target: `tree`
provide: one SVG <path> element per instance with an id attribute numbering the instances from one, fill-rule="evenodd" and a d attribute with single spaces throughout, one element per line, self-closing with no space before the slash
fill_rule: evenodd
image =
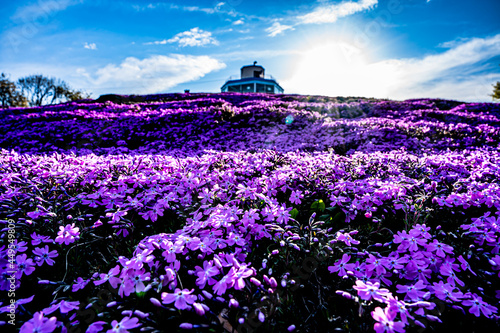
<path id="1" fill-rule="evenodd" d="M 82 91 L 68 89 L 65 93 L 65 96 L 68 101 L 75 101 L 79 100 L 86 99 L 90 98 L 90 94 L 82 92 Z"/>
<path id="2" fill-rule="evenodd" d="M 48 78 L 41 75 L 31 75 L 19 79 L 18 84 L 20 87 L 23 95 L 27 97 L 31 106 L 39 106 L 48 102 L 49 99 L 55 95 L 55 78 Z"/>
<path id="3" fill-rule="evenodd" d="M 77 90 L 72 90 L 67 83 L 62 80 L 54 78 L 50 78 L 40 75 L 32 75 L 18 79 L 18 83 L 22 92 L 28 99 L 31 106 L 38 106 L 46 104 L 53 104 L 57 102 L 72 101 L 91 97 L 89 95 Z"/>
<path id="4" fill-rule="evenodd" d="M 495 84 L 497 85 L 493 85 L 493 94 L 490 96 L 492 96 L 494 100 L 499 100 L 500 102 L 500 81 L 499 81 Z"/>
<path id="5" fill-rule="evenodd" d="M 17 91 L 17 88 L 14 82 L 11 82 L 3 72 L 0 76 L 0 107 L 6 107 L 27 106 L 28 104 L 27 100 L 21 93 Z"/>

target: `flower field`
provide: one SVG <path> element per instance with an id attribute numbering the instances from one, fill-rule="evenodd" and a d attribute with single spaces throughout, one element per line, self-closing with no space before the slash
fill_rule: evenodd
<path id="1" fill-rule="evenodd" d="M 33 108 L 0 110 L 0 297 L 0 331 L 41 332 L 269 332 L 492 332 L 500 330 L 500 104 L 470 104 L 441 100 L 392 101 L 288 95 L 242 94 L 168 94 L 146 96 L 122 103 L 86 101 Z"/>

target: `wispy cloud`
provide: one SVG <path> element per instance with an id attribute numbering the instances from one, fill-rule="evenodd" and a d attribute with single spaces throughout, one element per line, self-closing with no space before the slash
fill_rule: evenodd
<path id="1" fill-rule="evenodd" d="M 236 25 L 240 25 L 244 24 L 244 20 L 242 19 L 240 19 L 235 21 L 231 24 Z"/>
<path id="2" fill-rule="evenodd" d="M 213 38 L 211 32 L 205 31 L 196 27 L 187 31 L 179 33 L 173 37 L 167 40 L 157 41 L 146 43 L 144 44 L 149 45 L 153 44 L 158 45 L 163 45 L 169 43 L 178 43 L 180 47 L 191 46 L 202 46 L 211 44 L 215 45 L 219 44 L 217 40 Z"/>
<path id="3" fill-rule="evenodd" d="M 143 59 L 138 59 L 134 57 L 127 58 L 119 64 L 110 64 L 97 70 L 92 74 L 88 73 L 86 69 L 79 69 L 79 73 L 87 82 L 86 86 L 92 89 L 93 92 L 101 93 L 148 94 L 163 92 L 179 84 L 196 80 L 201 78 L 213 71 L 219 70 L 226 67 L 225 64 L 209 56 L 196 56 L 173 54 L 174 55 L 164 56 L 158 55 Z"/>
<path id="4" fill-rule="evenodd" d="M 335 22 L 340 18 L 352 15 L 356 13 L 372 9 L 372 8 L 378 4 L 378 0 L 361 0 L 357 2 L 348 1 L 350 2 L 344 2 L 337 4 L 321 5 L 306 15 L 298 16 L 299 23 L 307 24 L 318 23 L 331 23 Z"/>
<path id="5" fill-rule="evenodd" d="M 362 96 L 401 99 L 425 97 L 453 99 L 467 101 L 487 101 L 492 99 L 487 95 L 492 92 L 491 84 L 500 79 L 500 74 L 484 74 L 482 64 L 500 54 L 500 34 L 486 38 L 474 38 L 455 46 L 444 52 L 419 58 L 391 59 L 370 63 L 363 58 L 363 52 L 345 52 L 346 48 L 342 48 L 339 43 L 324 45 L 316 49 L 312 49 L 303 54 L 303 60 L 297 67 L 293 76 L 287 80 L 282 80 L 282 84 L 287 92 L 296 92 L 304 94 L 321 94 L 333 96 Z"/>
<path id="6" fill-rule="evenodd" d="M 87 41 L 84 45 L 84 48 L 87 49 L 93 50 L 97 50 L 97 47 L 95 43 L 87 43 Z"/>
<path id="7" fill-rule="evenodd" d="M 285 18 L 288 22 L 293 22 L 289 25 L 281 24 L 280 22 L 276 21 L 269 27 L 265 30 L 271 38 L 281 34 L 287 30 L 295 30 L 294 27 L 305 24 L 315 24 L 334 23 L 340 18 L 345 17 L 364 11 L 372 9 L 378 4 L 378 0 L 359 0 L 358 2 L 348 1 L 350 2 L 345 1 L 340 3 L 332 4 L 322 4 L 313 9 L 312 11 L 304 15 L 296 16 L 289 16 Z"/>
<path id="8" fill-rule="evenodd" d="M 38 2 L 28 5 L 19 7 L 11 18 L 16 21 L 17 20 L 25 22 L 30 21 L 39 21 L 55 14 L 56 13 L 64 10 L 71 6 L 83 3 L 83 0 L 39 0 Z"/>
<path id="9" fill-rule="evenodd" d="M 230 6 L 223 2 L 216 3 L 213 7 L 202 7 L 194 5 L 193 6 L 183 5 L 179 5 L 171 3 L 166 3 L 160 2 L 158 3 L 150 3 L 146 5 L 138 5 L 136 4 L 132 5 L 132 8 L 137 11 L 142 11 L 158 9 L 177 10 L 191 12 L 201 12 L 207 14 L 212 14 L 221 13 L 226 14 L 230 16 L 236 16 L 237 14 L 234 10 L 228 9 Z"/>
<path id="10" fill-rule="evenodd" d="M 294 30 L 293 26 L 287 25 L 283 25 L 278 22 L 274 22 L 272 26 L 264 30 L 267 32 L 268 32 L 268 36 L 273 37 L 283 33 L 284 31 L 289 30 Z"/>

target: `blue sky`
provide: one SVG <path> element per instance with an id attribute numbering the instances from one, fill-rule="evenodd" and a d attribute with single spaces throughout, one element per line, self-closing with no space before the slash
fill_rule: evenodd
<path id="1" fill-rule="evenodd" d="M 242 0 L 211 1 L 67 0 L 8 1 L 0 0 L 1 24 L 0 72 L 9 73 L 12 80 L 32 73 L 61 78 L 75 88 L 84 90 L 96 97 L 105 93 L 137 94 L 190 91 L 195 92 L 219 92 L 222 85 L 231 75 L 238 76 L 241 66 L 257 61 L 282 85 L 286 93 L 312 94 L 334 96 L 360 96 L 398 99 L 432 97 L 471 101 L 491 101 L 492 84 L 500 80 L 500 0 L 400 0 L 310 1 L 280 0 L 276 1 Z"/>

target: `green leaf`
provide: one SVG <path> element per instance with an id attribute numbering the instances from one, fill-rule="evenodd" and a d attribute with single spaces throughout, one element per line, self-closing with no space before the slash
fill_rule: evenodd
<path id="1" fill-rule="evenodd" d="M 334 215 L 335 216 L 328 218 L 330 219 L 326 219 L 326 223 L 329 225 L 333 225 L 334 224 L 340 220 L 341 220 L 342 216 L 342 212 L 339 212 Z"/>
<path id="2" fill-rule="evenodd" d="M 296 218 L 299 212 L 295 207 L 290 213 L 290 214 L 293 219 L 297 219 Z"/>
<path id="3" fill-rule="evenodd" d="M 330 215 L 328 214 L 324 214 L 320 216 L 319 216 L 318 220 L 323 221 L 328 221 L 330 217 Z"/>
<path id="4" fill-rule="evenodd" d="M 320 200 L 313 202 L 312 206 L 311 204 L 311 209 L 316 210 L 320 210 L 322 213 L 325 210 L 326 206 L 322 199 L 318 199 Z"/>

